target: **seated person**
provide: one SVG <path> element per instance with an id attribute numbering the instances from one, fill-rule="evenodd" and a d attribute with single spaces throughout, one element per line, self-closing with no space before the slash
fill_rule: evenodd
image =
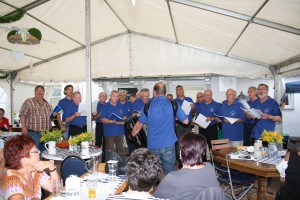
<path id="1" fill-rule="evenodd" d="M 203 135 L 199 135 L 191 132 L 182 136 L 179 142 L 180 154 L 180 158 L 183 165 L 182 169 L 175 171 L 169 173 L 161 182 L 158 186 L 153 195 L 158 198 L 175 199 L 194 199 L 202 191 L 207 188 L 219 187 L 219 183 L 217 179 L 215 171 L 211 164 L 207 162 L 203 162 L 203 157 L 205 153 L 207 145 L 206 140 Z M 224 193 L 220 193 L 219 196 L 223 198 Z"/>
<path id="2" fill-rule="evenodd" d="M 0 180 L 0 199 L 17 200 L 41 199 L 41 187 L 50 192 L 52 192 L 51 181 L 56 180 L 61 180 L 56 170 L 56 167 L 49 161 L 40 161 L 39 157 L 41 152 L 35 147 L 35 142 L 30 136 L 26 135 L 22 135 L 13 137 L 5 143 L 4 148 L 4 156 L 7 168 L 4 172 L 3 176 Z M 46 173 L 48 170 L 50 178 Z"/>
<path id="3" fill-rule="evenodd" d="M 158 181 L 160 177 L 162 170 L 162 165 L 160 159 L 149 150 L 145 148 L 139 148 L 132 152 L 130 157 L 128 159 L 126 166 L 126 177 L 129 183 L 129 189 L 127 192 L 120 195 L 111 195 L 107 198 L 108 200 L 117 199 L 150 199 L 154 200 L 159 198 L 154 198 L 150 193 L 153 188 Z"/>
<path id="4" fill-rule="evenodd" d="M 276 196 L 276 200 L 286 200 L 284 199 L 293 200 L 299 200 L 300 198 L 299 187 L 300 189 L 300 169 L 299 171 L 300 165 L 300 147 L 297 148 L 290 151 L 288 151 L 285 157 L 276 167 L 278 171 L 280 174 L 280 180 L 284 182 L 284 184 L 279 190 Z"/>
<path id="5" fill-rule="evenodd" d="M 0 130 L 5 131 L 11 131 L 10 125 L 9 123 L 9 119 L 5 117 L 4 118 L 5 110 L 2 108 L 0 108 Z"/>

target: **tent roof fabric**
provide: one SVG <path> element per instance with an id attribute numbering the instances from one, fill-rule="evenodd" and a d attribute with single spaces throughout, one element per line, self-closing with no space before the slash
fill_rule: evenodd
<path id="1" fill-rule="evenodd" d="M 228 76 L 255 78 L 272 78 L 277 73 L 288 76 L 300 74 L 300 2 L 296 0 L 238 0 L 193 0 L 136 0 L 134 6 L 131 0 L 91 0 L 91 74 L 92 78 L 104 77 L 109 78 L 177 76 L 194 76 L 208 74 Z M 19 21 L 7 24 L 0 24 L 0 71 L 7 73 L 18 71 L 17 80 L 43 82 L 84 81 L 86 68 L 85 33 L 85 1 L 79 0 L 36 0 L 0 0 L 0 16 L 4 16 L 13 12 L 18 8 L 24 8 L 26 12 L 25 16 Z M 13 44 L 7 41 L 7 32 L 14 27 L 38 28 L 42 33 L 42 39 L 40 45 L 29 45 Z M 19 62 L 12 58 L 12 51 L 23 52 L 24 56 Z M 29 68 L 32 61 L 33 67 Z"/>

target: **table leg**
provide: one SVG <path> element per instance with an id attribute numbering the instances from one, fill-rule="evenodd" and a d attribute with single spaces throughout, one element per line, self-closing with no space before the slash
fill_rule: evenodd
<path id="1" fill-rule="evenodd" d="M 258 177 L 258 187 L 257 196 L 257 200 L 265 200 L 267 197 L 267 178 L 262 177 Z"/>

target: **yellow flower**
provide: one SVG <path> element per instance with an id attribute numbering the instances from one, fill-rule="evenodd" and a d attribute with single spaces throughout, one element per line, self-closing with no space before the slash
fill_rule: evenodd
<path id="1" fill-rule="evenodd" d="M 73 145 L 83 141 L 91 141 L 95 140 L 94 135 L 92 132 L 84 132 L 76 136 L 70 140 L 70 144 Z"/>
<path id="2" fill-rule="evenodd" d="M 260 139 L 267 142 L 278 143 L 282 143 L 283 137 L 283 135 L 274 131 L 272 132 L 273 131 L 268 131 L 264 130 L 262 134 Z"/>
<path id="3" fill-rule="evenodd" d="M 62 136 L 62 131 L 58 129 L 54 129 L 51 131 L 47 130 L 43 131 L 41 131 L 41 136 L 40 141 L 43 142 L 55 141 L 59 140 Z"/>

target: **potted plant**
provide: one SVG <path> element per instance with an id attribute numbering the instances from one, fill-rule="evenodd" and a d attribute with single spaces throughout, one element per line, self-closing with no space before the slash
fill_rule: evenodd
<path id="1" fill-rule="evenodd" d="M 14 30 L 10 31 L 7 36 L 7 40 L 12 43 L 27 44 L 39 44 L 41 39 L 42 39 L 42 35 L 39 29 L 35 28 L 31 28 L 27 29 L 28 28 L 22 28 L 24 29 Z"/>
<path id="2" fill-rule="evenodd" d="M 92 132 L 84 132 L 70 139 L 70 145 L 75 145 L 79 143 L 81 143 L 81 154 L 84 155 L 88 155 L 89 153 L 89 142 L 95 140 L 94 135 Z"/>
<path id="3" fill-rule="evenodd" d="M 269 158 L 276 156 L 277 156 L 278 152 L 277 143 L 281 144 L 283 140 L 283 135 L 274 131 L 268 131 L 264 130 L 264 132 L 262 134 L 260 139 L 261 139 L 266 142 L 268 142 L 267 154 Z"/>
<path id="4" fill-rule="evenodd" d="M 52 131 L 47 130 L 43 131 L 41 131 L 41 137 L 40 141 L 43 142 L 45 142 L 45 148 L 47 149 L 49 154 L 55 155 L 56 153 L 56 141 L 60 139 L 61 139 L 62 135 L 62 131 L 57 129 L 53 129 Z M 48 144 L 48 148 L 47 146 Z"/>

